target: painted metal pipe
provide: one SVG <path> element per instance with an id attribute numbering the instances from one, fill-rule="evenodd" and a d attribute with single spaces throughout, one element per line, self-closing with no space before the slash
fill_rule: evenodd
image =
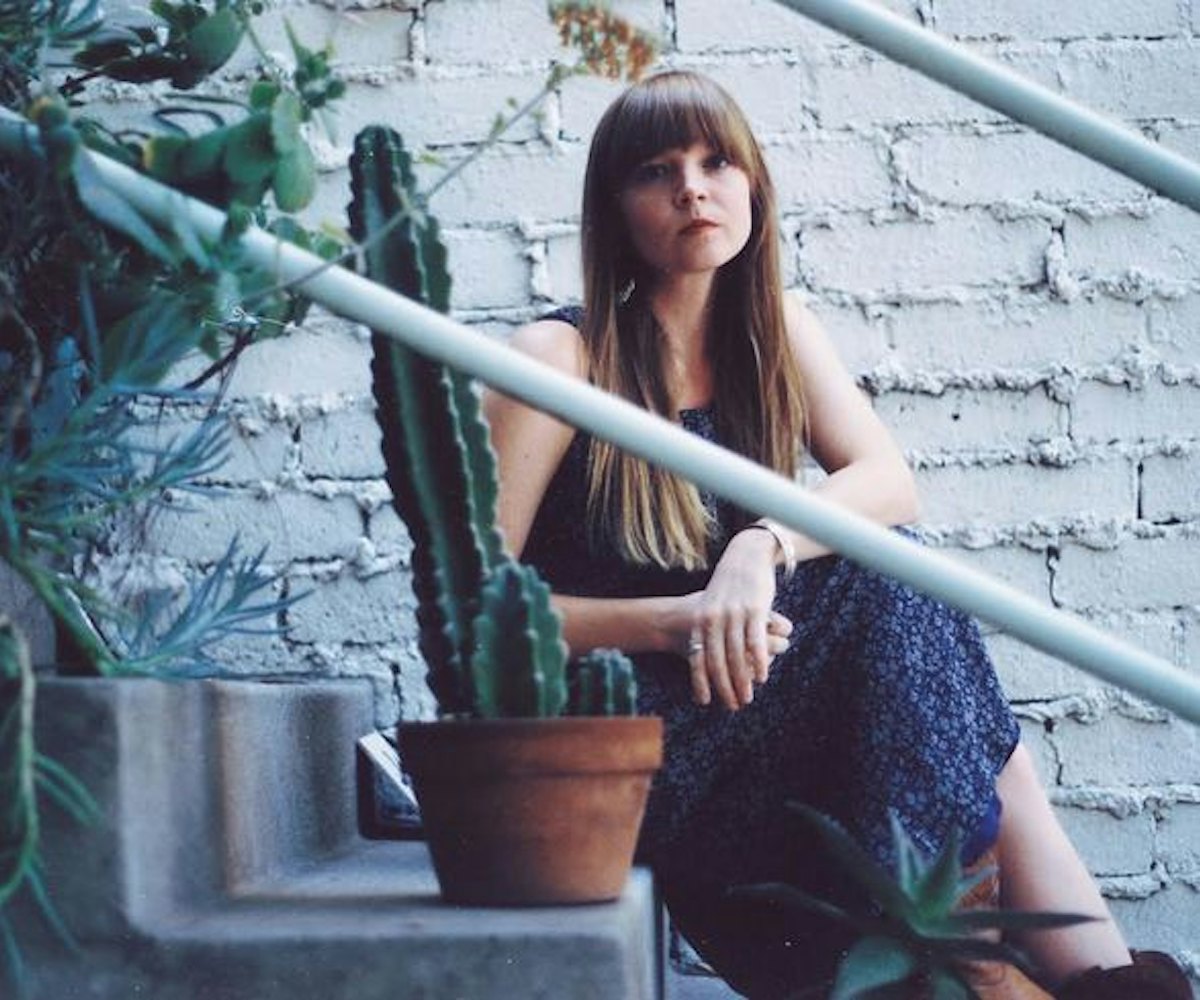
<path id="1" fill-rule="evenodd" d="M 935 33 L 865 0 L 775 0 L 781 4 L 855 40 L 876 51 L 998 111 L 1192 209 L 1200 210 L 1200 166 L 1118 123 L 990 61 Z"/>
<path id="2" fill-rule="evenodd" d="M 336 313 L 379 330 L 440 361 L 470 373 L 486 383 L 675 472 L 753 512 L 771 516 L 859 562 L 989 622 L 1024 641 L 1200 724 L 1200 678 L 1049 606 L 833 504 L 750 461 L 682 430 L 676 425 L 560 372 L 343 268 L 326 268 L 319 258 L 253 227 L 241 238 L 247 260 L 284 280 L 303 279 L 303 292 Z M 187 217 L 201 235 L 216 240 L 226 219 L 222 213 L 102 156 L 90 154 L 104 180 L 143 213 L 165 224 L 174 217 Z M 0 116 L 0 150 L 18 154 L 36 148 L 31 131 Z"/>

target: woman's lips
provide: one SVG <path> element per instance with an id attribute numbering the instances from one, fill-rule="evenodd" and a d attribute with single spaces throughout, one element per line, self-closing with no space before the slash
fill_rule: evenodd
<path id="1" fill-rule="evenodd" d="M 704 219 L 698 219 L 692 221 L 681 230 L 682 235 L 689 235 L 701 233 L 712 229 L 717 228 L 718 224 L 712 220 Z"/>

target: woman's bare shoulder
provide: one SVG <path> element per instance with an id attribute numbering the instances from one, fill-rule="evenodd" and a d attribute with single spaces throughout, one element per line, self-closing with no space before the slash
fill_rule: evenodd
<path id="1" fill-rule="evenodd" d="M 588 358 L 585 344 L 579 330 L 565 320 L 547 317 L 519 327 L 512 335 L 509 342 L 516 349 L 565 373 L 585 379 L 588 369 Z"/>
<path id="2" fill-rule="evenodd" d="M 806 297 L 799 290 L 791 289 L 784 292 L 783 298 L 785 323 L 790 338 L 802 337 L 810 330 L 821 330 L 820 322 L 807 303 Z"/>

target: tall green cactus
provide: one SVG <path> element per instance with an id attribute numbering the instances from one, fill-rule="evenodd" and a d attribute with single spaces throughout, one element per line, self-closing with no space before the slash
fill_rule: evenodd
<path id="1" fill-rule="evenodd" d="M 616 649 L 600 648 L 591 651 L 572 664 L 568 693 L 567 714 L 575 716 L 592 715 L 636 715 L 637 687 L 633 664 L 625 654 Z"/>
<path id="2" fill-rule="evenodd" d="M 485 585 L 481 611 L 475 623 L 476 649 L 471 663 L 479 713 L 484 717 L 555 716 L 562 714 L 567 700 L 565 669 L 567 657 L 556 612 L 551 608 L 549 588 L 531 567 L 510 561 L 497 569 Z"/>
<path id="3" fill-rule="evenodd" d="M 429 668 L 429 684 L 444 715 L 557 715 L 565 705 L 564 650 L 559 619 L 549 604 L 549 591 L 530 568 L 517 566 L 504 552 L 496 523 L 497 470 L 477 392 L 467 376 L 424 358 L 391 338 L 373 334 L 373 384 L 389 482 L 397 511 L 414 538 L 413 571 L 422 652 Z M 450 281 L 437 222 L 423 212 L 410 159 L 396 131 L 372 126 L 357 135 L 351 165 L 352 200 L 349 210 L 352 236 L 365 244 L 366 273 L 373 279 L 443 312 L 448 310 Z M 380 237 L 386 223 L 401 212 L 405 219 Z"/>

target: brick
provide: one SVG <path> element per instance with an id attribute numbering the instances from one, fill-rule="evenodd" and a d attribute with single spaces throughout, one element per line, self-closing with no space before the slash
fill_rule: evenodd
<path id="1" fill-rule="evenodd" d="M 1019 740 L 1029 753 L 1042 786 L 1049 788 L 1057 784 L 1058 767 L 1056 751 L 1043 723 L 1025 719 L 1018 719 L 1021 734 Z"/>
<path id="2" fill-rule="evenodd" d="M 368 537 L 380 555 L 400 553 L 406 558 L 411 551 L 412 545 L 407 529 L 390 502 L 371 512 L 368 523 Z"/>
<path id="3" fill-rule="evenodd" d="M 266 544 L 268 562 L 276 566 L 296 559 L 333 558 L 349 555 L 362 533 L 362 520 L 356 501 L 350 496 L 337 496 L 327 500 L 306 494 L 280 492 L 266 500 L 238 493 L 185 498 L 157 513 L 148 535 L 147 550 L 154 553 L 176 556 L 200 562 L 212 562 L 222 556 L 232 538 L 239 537 L 242 552 L 254 552 Z"/>
<path id="4" fill-rule="evenodd" d="M 949 389 L 939 395 L 905 392 L 885 392 L 875 399 L 876 411 L 906 449 L 921 451 L 961 451 L 975 449 L 1025 449 L 1031 441 L 1046 439 L 1066 432 L 1066 407 L 1050 400 L 1041 387 L 1027 391 Z"/>
<path id="5" fill-rule="evenodd" d="M 1200 538 L 1183 536 L 1162 538 L 1127 538 L 1113 551 L 1100 551 L 1072 543 L 1062 545 L 1054 583 L 1056 600 L 1071 608 L 1097 607 L 1140 609 L 1170 608 L 1195 604 L 1200 588 Z"/>
<path id="6" fill-rule="evenodd" d="M 312 588 L 312 594 L 289 609 L 287 638 L 292 641 L 329 644 L 393 642 L 415 634 L 415 603 L 407 573 L 392 572 L 375 575 L 363 581 L 345 572 L 334 580 L 315 582 L 301 578 L 294 579 L 291 586 L 296 590 Z"/>
<path id="7" fill-rule="evenodd" d="M 529 297 L 529 264 L 523 243 L 512 230 L 451 230 L 444 234 L 449 256 L 449 265 L 453 279 L 451 300 L 453 309 L 467 309 L 523 305 Z"/>
<path id="8" fill-rule="evenodd" d="M 1062 719 L 1055 726 L 1055 741 L 1061 751 L 1062 771 L 1061 779 L 1064 785 L 1158 785 L 1171 782 L 1192 783 L 1196 777 L 1195 763 L 1200 752 L 1200 731 L 1188 723 L 1175 719 L 1164 722 L 1142 722 L 1119 716 L 1109 716 L 1099 723 L 1084 724 Z"/>
<path id="9" fill-rule="evenodd" d="M 1144 459 L 1141 478 L 1142 518 L 1159 523 L 1175 520 L 1195 520 L 1200 518 L 1200 452 L 1193 452 L 1183 455 L 1152 455 Z"/>
<path id="10" fill-rule="evenodd" d="M 240 634 L 232 635 L 212 644 L 207 650 L 208 655 L 224 674 L 247 678 L 294 674 L 297 666 L 295 653 L 277 630 L 267 634 Z"/>
<path id="11" fill-rule="evenodd" d="M 1080 667 L 1045 653 L 1007 635 L 995 635 L 988 638 L 989 649 L 996 658 L 998 670 L 1010 699 L 1025 702 L 1092 694 L 1112 689 L 1111 685 Z M 1106 615 L 1095 615 L 1085 620 L 1104 633 L 1172 662 L 1181 663 L 1181 639 L 1178 622 L 1173 615 L 1119 612 Z"/>
<path id="12" fill-rule="evenodd" d="M 279 57 L 285 65 L 293 65 L 294 57 L 286 26 L 290 25 L 301 44 L 310 49 L 319 50 L 327 45 L 332 48 L 335 67 L 354 65 L 390 66 L 411 59 L 410 38 L 414 16 L 412 12 L 393 9 L 365 10 L 336 10 L 310 3 L 266 10 L 253 20 L 254 30 L 267 52 Z M 223 73 L 245 73 L 255 68 L 259 61 L 258 52 L 246 41 L 223 69 Z"/>
<path id="13" fill-rule="evenodd" d="M 987 637 L 988 650 L 992 656 L 1006 696 L 1015 703 L 1035 702 L 1076 696 L 1095 692 L 1105 688 L 1104 683 L 1066 662 L 1032 647 L 1020 640 L 1008 635 L 997 633 Z"/>
<path id="14" fill-rule="evenodd" d="M 1136 304 L 1107 299 L 1079 300 L 1069 304 L 1018 295 L 1002 299 L 971 299 L 955 302 L 911 303 L 884 316 L 897 361 L 907 367 L 945 371 L 1012 369 L 1048 370 L 1070 363 L 1087 367 L 1111 362 L 1131 345 L 1144 339 L 1145 316 Z"/>
<path id="15" fill-rule="evenodd" d="M 1067 44 L 1057 60 L 1058 72 L 1066 96 L 1080 101 L 1095 111 L 1125 119 L 1195 119 L 1195 103 L 1189 88 L 1179 86 L 1179 80 L 1195 79 L 1200 72 L 1200 53 L 1188 41 L 1155 42 L 1119 41 L 1109 43 L 1083 42 Z"/>
<path id="16" fill-rule="evenodd" d="M 828 227 L 805 228 L 802 232 L 801 262 L 808 284 L 858 294 L 890 294 L 956 286 L 999 284 L 1030 284 L 1041 279 L 1044 267 L 1044 251 L 1050 236 L 1046 224 L 1026 218 L 1002 223 L 980 212 L 944 216 L 936 225 L 925 222 L 901 221 L 878 225 L 857 217 L 840 219 Z"/>
<path id="17" fill-rule="evenodd" d="M 1066 261 L 1072 273 L 1082 278 L 1118 280 L 1131 275 L 1171 282 L 1188 282 L 1200 277 L 1200 217 L 1184 207 L 1164 204 L 1145 219 L 1125 215 L 1103 216 L 1091 220 L 1072 215 L 1068 217 L 1064 229 Z"/>
<path id="18" fill-rule="evenodd" d="M 1127 459 L 1102 462 L 1083 462 L 1067 467 L 1046 468 L 1023 463 L 984 467 L 975 466 L 920 469 L 917 475 L 923 506 L 923 520 L 932 524 L 965 524 L 975 522 L 999 524 L 1022 524 L 1034 519 L 1053 519 L 1079 516 L 1082 497 L 1086 499 L 1086 512 L 1099 517 L 1131 517 L 1135 510 L 1134 472 Z"/>
<path id="19" fill-rule="evenodd" d="M 765 142 L 777 135 L 803 131 L 813 125 L 813 84 L 811 75 L 804 66 L 773 63 L 756 64 L 738 61 L 703 67 L 703 71 L 724 87 L 734 98 L 742 109 L 759 140 Z"/>
<path id="20" fill-rule="evenodd" d="M 1200 295 L 1189 294 L 1182 297 L 1167 300 L 1156 299 L 1146 303 L 1145 308 L 1148 324 L 1149 343 L 1154 353 L 1168 363 L 1192 365 L 1200 354 Z"/>
<path id="21" fill-rule="evenodd" d="M 590 75 L 567 78 L 560 87 L 559 110 L 559 125 L 561 137 L 588 145 L 599 119 L 609 104 L 625 90 L 627 84 L 621 81 Z"/>
<path id="22" fill-rule="evenodd" d="M 1085 382 L 1078 389 L 1070 404 L 1072 436 L 1078 441 L 1133 441 L 1190 435 L 1200 424 L 1200 386 L 1186 384 L 1168 385 L 1153 380 L 1141 388 L 1132 389 L 1121 385 L 1115 386 L 1097 382 Z"/>
<path id="23" fill-rule="evenodd" d="M 426 74 L 367 82 L 351 81 L 346 96 L 339 102 L 337 120 L 339 139 L 349 147 L 352 136 L 368 125 L 389 124 L 401 133 L 406 147 L 412 152 L 426 146 L 475 143 L 484 140 L 491 133 L 497 114 L 511 114 L 510 99 L 523 104 L 540 90 L 545 79 L 540 74 L 497 71 L 481 76 L 443 77 Z M 537 125 L 533 116 L 525 116 L 504 133 L 503 142 L 525 141 L 537 136 Z"/>
<path id="24" fill-rule="evenodd" d="M 887 331 L 881 319 L 866 317 L 858 307 L 814 300 L 807 303 L 831 338 L 843 363 L 851 373 L 857 375 L 876 367 L 888 353 Z"/>
<path id="25" fill-rule="evenodd" d="M 1086 865 L 1093 874 L 1101 876 L 1148 874 L 1153 859 L 1154 833 L 1152 817 L 1144 813 L 1120 819 L 1106 812 L 1084 809 L 1058 807 L 1056 813 L 1068 835 Z"/>
<path id="26" fill-rule="evenodd" d="M 236 419 L 224 416 L 219 418 L 221 425 L 220 431 L 226 444 L 226 458 L 214 473 L 197 481 L 244 485 L 277 480 L 292 461 L 292 431 L 284 421 L 270 422 L 256 418 Z M 180 415 L 150 420 L 131 431 L 128 440 L 139 447 L 157 450 L 178 450 L 200 429 L 201 423 Z M 151 459 L 148 454 L 145 458 L 147 468 Z"/>
<path id="27" fill-rule="evenodd" d="M 1157 848 L 1158 856 L 1172 876 L 1193 878 L 1200 877 L 1200 803 L 1180 803 L 1172 804 L 1158 825 Z"/>
<path id="28" fill-rule="evenodd" d="M 1052 202 L 1095 202 L 1113 199 L 1133 199 L 1142 192 L 1141 186 L 1069 149 L 1039 135 L 1027 132 L 1006 132 L 983 135 L 935 132 L 896 143 L 896 154 L 904 166 L 906 178 L 919 194 L 955 205 L 985 205 L 997 202 L 1026 202 L 1037 199 Z"/>
<path id="29" fill-rule="evenodd" d="M 379 425 L 373 413 L 360 410 L 350 410 L 332 413 L 303 423 L 300 428 L 303 470 L 309 477 L 341 479 L 380 479 L 384 473 Z"/>
<path id="30" fill-rule="evenodd" d="M 860 60 L 841 59 L 816 69 L 816 114 L 822 127 L 832 129 L 873 126 L 928 125 L 974 122 L 1008 122 L 1006 116 L 927 78 L 914 70 L 879 56 L 865 56 Z M 998 61 L 1019 74 L 1059 90 L 1056 82 L 1055 55 L 1041 52 L 984 51 L 980 54 Z"/>
<path id="31" fill-rule="evenodd" d="M 242 354 L 235 367 L 227 389 L 227 398 L 235 400 L 265 395 L 314 396 L 335 393 L 364 394 L 370 392 L 369 343 L 348 331 L 311 329 L 304 327 L 280 336 L 259 341 Z M 182 382 L 207 367 L 209 360 L 198 356 L 177 367 L 175 376 Z"/>
<path id="32" fill-rule="evenodd" d="M 1122 929 L 1126 938 L 1139 948 L 1173 952 L 1196 951 L 1196 928 L 1200 926 L 1200 892 L 1180 883 L 1174 883 L 1145 899 L 1134 900 L 1112 899 L 1110 905 L 1115 919 Z"/>
<path id="33" fill-rule="evenodd" d="M 752 50 L 780 50 L 805 53 L 818 49 L 846 44 L 841 35 L 772 0 L 747 0 L 738 11 L 736 30 L 731 30 L 727 0 L 689 0 L 676 7 L 676 40 L 681 52 L 734 52 Z"/>
<path id="34" fill-rule="evenodd" d="M 1065 0 L 1052 6 L 1033 0 L 1006 0 L 1005 4 L 983 5 L 967 0 L 937 0 L 936 23 L 939 32 L 957 37 L 1034 39 L 1038 40 L 1127 36 L 1155 38 L 1178 33 L 1180 26 L 1176 0 Z"/>
<path id="35" fill-rule="evenodd" d="M 533 152 L 499 149 L 485 154 L 435 195 L 431 207 L 445 227 L 478 224 L 511 225 L 521 221 L 577 220 L 582 192 L 586 154 L 582 148 L 569 147 L 558 153 Z"/>
<path id="36" fill-rule="evenodd" d="M 854 137 L 823 136 L 818 139 L 801 139 L 785 144 L 766 146 L 764 151 L 776 190 L 780 211 L 785 213 L 793 210 L 804 212 L 820 209 L 866 210 L 891 206 L 893 199 L 893 188 L 887 162 L 887 151 L 877 142 Z"/>
<path id="37" fill-rule="evenodd" d="M 969 568 L 986 574 L 1039 600 L 1049 601 L 1049 575 L 1046 552 L 1017 545 L 994 545 L 984 548 L 949 547 L 936 550 Z"/>
<path id="38" fill-rule="evenodd" d="M 576 232 L 552 236 L 546 240 L 546 265 L 549 278 L 549 288 L 546 290 L 552 302 L 558 303 L 582 301 L 583 285 L 580 255 L 580 235 Z"/>
<path id="39" fill-rule="evenodd" d="M 557 33 L 541 0 L 444 0 L 426 6 L 424 20 L 426 57 L 430 63 L 502 63 L 517 60 L 540 60 L 559 51 Z"/>

